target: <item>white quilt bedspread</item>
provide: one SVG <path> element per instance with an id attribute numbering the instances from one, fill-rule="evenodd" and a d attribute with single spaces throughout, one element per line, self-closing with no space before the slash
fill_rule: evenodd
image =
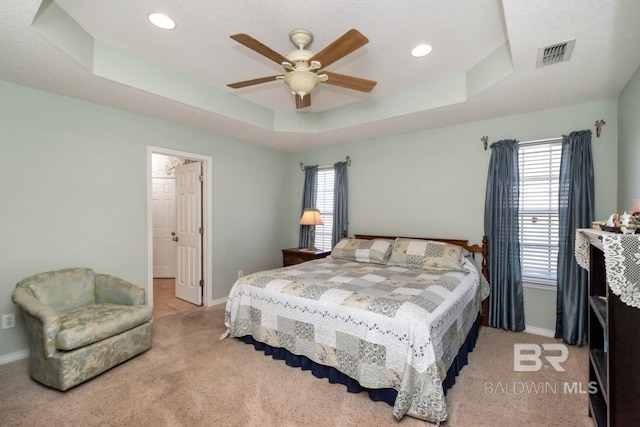
<path id="1" fill-rule="evenodd" d="M 465 259 L 464 270 L 446 272 L 407 269 L 395 266 L 354 262 L 328 258 L 245 276 L 236 282 L 229 294 L 225 316 L 225 323 L 233 337 L 252 336 L 256 340 L 274 347 L 284 348 L 292 353 L 305 356 L 317 363 L 335 368 L 357 381 L 364 387 L 375 389 L 392 388 L 399 392 L 392 412 L 397 419 L 407 415 L 435 422 L 446 421 L 447 411 L 441 382 L 477 317 L 482 297 L 488 292 L 474 264 Z"/>

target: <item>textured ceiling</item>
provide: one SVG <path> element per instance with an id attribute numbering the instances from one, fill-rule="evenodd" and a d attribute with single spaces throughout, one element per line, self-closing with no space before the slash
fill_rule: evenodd
<path id="1" fill-rule="evenodd" d="M 215 1 L 190 2 L 138 0 L 60 0 L 54 1 L 25 0 L 9 2 L 0 8 L 2 24 L 0 43 L 0 79 L 216 132 L 227 136 L 283 150 L 296 151 L 583 102 L 617 96 L 640 63 L 640 0 L 569 0 L 559 1 L 497 0 L 474 0 L 454 2 L 415 0 L 399 2 L 377 0 L 305 2 L 248 0 L 231 2 Z M 315 37 L 308 50 L 319 51 L 353 27 L 370 39 L 367 45 L 326 68 L 331 71 L 377 81 L 379 85 L 369 94 L 323 84 L 313 92 L 311 108 L 296 112 L 292 96 L 280 80 L 237 90 L 226 87 L 228 83 L 278 74 L 283 70 L 275 63 L 228 38 L 231 34 L 246 33 L 283 55 L 294 49 L 287 35 L 294 28 L 307 28 Z M 570 61 L 536 69 L 537 48 L 573 38 L 577 41 Z M 148 13 L 162 10 L 174 18 L 178 27 L 172 31 L 159 30 L 147 22 Z M 423 58 L 411 58 L 409 51 L 422 41 L 433 45 L 433 53 Z"/>

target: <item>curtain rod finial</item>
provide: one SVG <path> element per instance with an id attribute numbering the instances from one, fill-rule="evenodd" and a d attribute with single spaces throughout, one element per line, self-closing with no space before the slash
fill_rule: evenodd
<path id="1" fill-rule="evenodd" d="M 601 119 L 601 120 L 595 122 L 596 130 L 596 136 L 599 138 L 601 134 L 601 127 L 607 123 L 605 121 Z"/>
<path id="2" fill-rule="evenodd" d="M 488 145 L 488 136 L 484 136 L 480 138 L 483 143 L 483 147 L 486 152 Z"/>

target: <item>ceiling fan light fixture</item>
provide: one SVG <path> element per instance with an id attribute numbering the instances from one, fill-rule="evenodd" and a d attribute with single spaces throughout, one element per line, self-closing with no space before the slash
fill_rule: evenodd
<path id="1" fill-rule="evenodd" d="M 419 44 L 411 51 L 411 55 L 414 57 L 422 57 L 428 55 L 432 50 L 432 46 L 427 44 Z"/>
<path id="2" fill-rule="evenodd" d="M 310 94 L 320 81 L 318 75 L 312 72 L 304 70 L 294 70 L 285 74 L 284 81 L 287 84 L 294 94 L 304 97 L 305 95 Z"/>
<path id="3" fill-rule="evenodd" d="M 242 33 L 231 35 L 230 38 L 269 59 L 281 65 L 284 69 L 284 75 L 271 76 L 228 84 L 227 86 L 236 89 L 282 79 L 295 96 L 296 109 L 308 108 L 311 104 L 311 93 L 320 82 L 326 82 L 331 85 L 364 92 L 369 92 L 378 84 L 374 81 L 336 73 L 323 72 L 323 68 L 328 66 L 367 44 L 369 40 L 356 29 L 351 29 L 316 54 L 304 48 L 313 40 L 313 36 L 308 30 L 296 29 L 289 34 L 291 41 L 299 48 L 291 52 L 285 57 L 247 34 Z"/>
<path id="4" fill-rule="evenodd" d="M 176 25 L 175 21 L 167 15 L 163 13 L 152 13 L 148 15 L 149 21 L 155 26 L 159 28 L 167 30 L 171 30 L 175 29 Z"/>

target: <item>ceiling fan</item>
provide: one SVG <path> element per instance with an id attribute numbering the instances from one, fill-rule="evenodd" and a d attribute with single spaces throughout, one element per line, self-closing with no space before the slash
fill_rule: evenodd
<path id="1" fill-rule="evenodd" d="M 314 53 L 304 48 L 313 41 L 313 36 L 310 31 L 303 29 L 295 29 L 289 33 L 289 38 L 298 49 L 294 50 L 283 56 L 250 36 L 246 34 L 237 34 L 229 36 L 234 40 L 284 67 L 284 74 L 265 77 L 228 84 L 228 86 L 235 89 L 282 79 L 292 91 L 295 96 L 296 108 L 298 109 L 307 107 L 311 105 L 311 92 L 321 82 L 368 93 L 376 86 L 377 82 L 356 77 L 325 71 L 324 68 L 365 45 L 369 40 L 357 30 L 352 29 L 337 39 L 318 53 Z"/>

